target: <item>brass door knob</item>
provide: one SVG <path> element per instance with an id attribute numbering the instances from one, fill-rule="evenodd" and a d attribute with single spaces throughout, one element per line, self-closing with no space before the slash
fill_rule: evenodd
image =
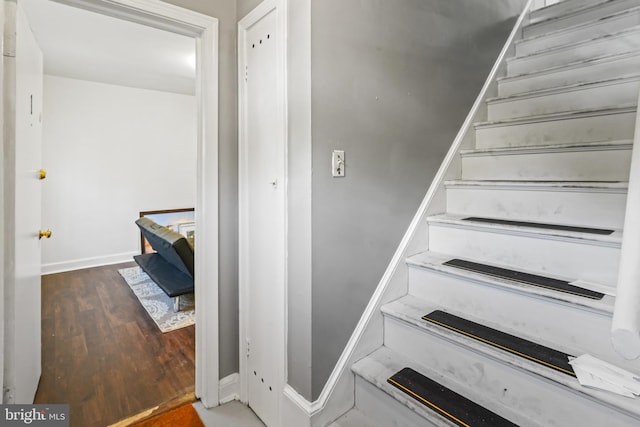
<path id="1" fill-rule="evenodd" d="M 52 234 L 51 230 L 48 229 L 45 231 L 40 230 L 39 233 L 39 239 L 42 239 L 43 237 L 48 239 L 50 238 Z"/>
<path id="2" fill-rule="evenodd" d="M 47 171 L 44 169 L 40 169 L 38 172 L 40 181 L 41 180 L 44 180 L 47 176 Z"/>

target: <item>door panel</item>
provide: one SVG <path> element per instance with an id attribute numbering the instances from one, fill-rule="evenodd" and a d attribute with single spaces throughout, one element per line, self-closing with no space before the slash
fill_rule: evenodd
<path id="1" fill-rule="evenodd" d="M 247 144 L 246 149 L 247 211 L 247 270 L 249 323 L 248 328 L 249 353 L 248 362 L 248 386 L 249 404 L 267 426 L 278 426 L 278 415 L 283 373 L 279 366 L 283 365 L 280 333 L 283 313 L 284 259 L 284 153 L 281 114 L 280 93 L 278 79 L 277 47 L 275 38 L 276 12 L 272 10 L 247 30 L 245 91 Z"/>
<path id="2" fill-rule="evenodd" d="M 41 182 L 38 171 L 42 167 L 41 158 L 43 59 L 42 54 L 31 31 L 26 16 L 19 7 L 16 16 L 15 96 L 15 273 L 13 309 L 13 331 L 9 334 L 14 342 L 6 348 L 13 353 L 10 377 L 13 383 L 13 403 L 32 403 L 34 398 L 41 372 L 41 291 L 41 264 L 39 232 L 41 225 Z"/>

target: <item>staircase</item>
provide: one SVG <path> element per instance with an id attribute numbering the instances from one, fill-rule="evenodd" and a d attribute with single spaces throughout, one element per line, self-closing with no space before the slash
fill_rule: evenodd
<path id="1" fill-rule="evenodd" d="M 529 13 L 504 65 L 504 75 L 493 82 L 494 96 L 485 98 L 485 120 L 475 123 L 452 168 L 456 172 L 442 187 L 446 208 L 426 218 L 428 249 L 407 258 L 408 294 L 381 306 L 385 344 L 350 366 L 355 378 L 355 407 L 333 423 L 331 427 L 440 426 L 512 426 L 611 427 L 640 425 L 640 400 L 580 386 L 567 358 L 586 353 L 640 374 L 640 361 L 625 361 L 612 350 L 610 337 L 640 80 L 640 0 L 567 0 Z"/>

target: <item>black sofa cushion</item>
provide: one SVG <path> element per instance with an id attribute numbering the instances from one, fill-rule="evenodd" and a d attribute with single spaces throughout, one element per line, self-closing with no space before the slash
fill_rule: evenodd
<path id="1" fill-rule="evenodd" d="M 160 225 L 148 218 L 142 217 L 135 221 L 142 233 L 157 253 L 170 264 L 178 269 L 192 278 L 194 277 L 194 256 L 193 249 L 187 240 L 184 236 L 166 227 Z"/>
<path id="2" fill-rule="evenodd" d="M 181 271 L 168 262 L 161 256 L 157 253 L 149 253 L 140 255 L 134 256 L 134 260 L 165 293 L 170 297 L 174 297 L 193 292 L 194 288 L 194 279 Z"/>

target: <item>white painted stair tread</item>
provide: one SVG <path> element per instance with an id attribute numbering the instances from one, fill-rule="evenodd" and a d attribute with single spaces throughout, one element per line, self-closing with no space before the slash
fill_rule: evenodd
<path id="1" fill-rule="evenodd" d="M 611 229 L 621 229 L 623 225 L 628 186 L 628 182 L 582 182 L 525 180 L 517 181 L 512 177 L 505 181 L 469 180 L 445 181 L 446 195 L 446 212 L 463 215 L 482 217 L 497 217 L 509 220 L 532 221 Z"/>
<path id="2" fill-rule="evenodd" d="M 354 407 L 349 411 L 331 424 L 327 427 L 382 427 L 358 409 Z"/>
<path id="3" fill-rule="evenodd" d="M 584 232 L 529 227 L 521 225 L 498 224 L 469 221 L 463 220 L 470 215 L 439 214 L 428 218 L 428 223 L 471 229 L 478 229 L 496 232 L 509 233 L 524 235 L 537 235 L 563 239 L 574 240 L 586 243 L 605 244 L 614 247 L 620 247 L 622 239 L 622 230 L 614 230 L 612 234 L 608 235 L 600 235 Z"/>
<path id="4" fill-rule="evenodd" d="M 436 310 L 440 310 L 465 319 L 536 343 L 572 355 L 576 353 L 570 349 L 564 348 L 556 343 L 548 342 L 523 335 L 517 331 L 505 329 L 503 325 L 495 325 L 483 319 L 470 316 L 465 313 L 458 313 L 448 308 L 437 307 L 424 300 L 411 295 L 408 295 L 384 305 L 381 310 L 384 315 L 389 316 L 406 323 L 421 330 L 449 340 L 473 350 L 483 353 L 507 363 L 548 378 L 566 385 L 577 385 L 577 380 L 572 377 L 510 353 L 501 350 L 445 328 L 422 319 L 422 317 Z"/>
<path id="5" fill-rule="evenodd" d="M 466 389 L 459 384 L 440 374 L 383 346 L 366 357 L 355 363 L 351 368 L 354 373 L 392 397 L 411 410 L 438 426 L 450 426 L 454 425 L 427 408 L 416 400 L 411 398 L 387 382 L 389 378 L 405 367 L 409 367 L 472 401 L 521 426 L 535 426 L 530 419 L 526 419 L 513 411 L 509 408 L 501 406 L 494 401 L 490 401 L 483 395 L 474 394 L 473 390 Z"/>
<path id="6" fill-rule="evenodd" d="M 474 123 L 476 129 L 514 125 L 533 123 L 538 123 L 548 121 L 555 121 L 586 117 L 591 117 L 610 114 L 617 114 L 637 111 L 637 105 L 621 105 L 615 107 L 599 108 L 579 110 L 575 110 L 570 112 L 565 112 L 545 114 L 520 118 L 516 118 L 482 122 Z"/>
<path id="7" fill-rule="evenodd" d="M 611 0 L 567 0 L 554 3 L 535 10 L 530 13 L 530 25 L 536 24 L 544 21 L 550 19 L 550 17 L 555 17 L 598 6 L 606 3 Z"/>
<path id="8" fill-rule="evenodd" d="M 600 151 L 607 148 L 617 150 L 622 150 L 631 149 L 633 145 L 633 141 L 629 140 L 617 140 L 615 141 L 581 142 L 560 144 L 553 144 L 529 146 L 490 147 L 486 148 L 471 149 L 465 150 L 460 150 L 461 156 L 488 155 L 538 153 L 542 153 L 558 151 Z"/>
<path id="9" fill-rule="evenodd" d="M 589 59 L 581 60 L 537 70 L 532 70 L 524 73 L 504 76 L 496 78 L 497 82 L 501 83 L 516 80 L 520 80 L 542 75 L 556 73 L 560 71 L 576 69 L 577 68 L 590 67 L 597 64 L 616 61 L 627 58 L 633 58 L 640 55 L 640 50 L 632 50 L 622 53 L 617 53 L 595 56 Z"/>
<path id="10" fill-rule="evenodd" d="M 523 27 L 523 34 L 527 37 L 537 34 L 546 33 L 559 28 L 576 25 L 578 23 L 585 22 L 608 15 L 613 12 L 628 9 L 636 6 L 639 4 L 637 0 L 605 0 L 592 4 L 584 4 L 577 8 L 569 10 L 560 10 L 560 8 L 554 10 L 550 10 L 551 14 L 540 20 L 530 17 L 531 23 Z M 533 12 L 534 17 L 536 12 Z"/>
<path id="11" fill-rule="evenodd" d="M 634 26 L 632 27 L 623 29 L 616 32 L 604 35 L 600 35 L 587 39 L 548 48 L 541 51 L 519 56 L 510 57 L 506 59 L 507 63 L 515 62 L 521 60 L 539 57 L 558 52 L 575 50 L 582 46 L 589 46 L 595 43 L 612 40 L 618 37 L 629 35 L 636 37 L 638 32 L 640 32 L 640 26 Z M 626 43 L 626 52 L 637 50 L 638 46 L 631 46 Z"/>
<path id="12" fill-rule="evenodd" d="M 546 342 L 531 337 L 523 336 L 514 331 L 506 330 L 499 325 L 493 325 L 481 319 L 433 306 L 421 299 L 408 295 L 383 306 L 382 311 L 385 316 L 389 316 L 407 324 L 407 327 L 417 328 L 427 333 L 432 334 L 461 346 L 464 351 L 478 352 L 484 355 L 514 368 L 521 369 L 534 375 L 543 377 L 576 393 L 590 397 L 636 416 L 640 416 L 640 400 L 634 400 L 608 392 L 582 386 L 576 378 L 545 367 L 521 357 L 482 343 L 476 340 L 423 320 L 421 317 L 435 310 L 443 310 L 449 313 L 500 331 L 514 335 L 569 354 L 573 354 L 572 350 L 563 348 L 558 344 Z"/>
<path id="13" fill-rule="evenodd" d="M 547 298 L 579 308 L 586 308 L 611 315 L 613 313 L 614 299 L 611 295 L 606 295 L 600 300 L 586 298 L 567 293 L 526 284 L 516 281 L 444 265 L 448 261 L 455 258 L 474 261 L 466 258 L 461 258 L 450 255 L 437 253 L 430 251 L 426 251 L 407 258 L 406 262 L 409 266 L 436 271 L 461 278 L 534 296 Z M 574 279 L 539 272 L 516 269 L 524 273 L 542 275 L 554 279 L 572 282 Z M 480 263 L 503 268 L 514 268 L 479 261 Z"/>
<path id="14" fill-rule="evenodd" d="M 604 79 L 596 81 L 582 82 L 564 86 L 536 90 L 488 99 L 487 104 L 489 108 L 488 115 L 488 120 L 497 120 L 508 118 L 524 117 L 534 115 L 564 112 L 589 108 L 611 108 L 624 104 L 630 105 L 637 102 L 637 94 L 640 90 L 640 74 L 623 78 Z"/>
<path id="15" fill-rule="evenodd" d="M 503 188 L 532 189 L 534 188 L 543 190 L 547 189 L 590 190 L 599 190 L 609 192 L 622 193 L 626 193 L 628 189 L 628 182 L 581 182 L 553 181 L 493 181 L 459 180 L 450 180 L 445 182 L 445 186 L 450 187 L 488 187 Z"/>
<path id="16" fill-rule="evenodd" d="M 605 86 L 640 80 L 640 74 L 629 74 L 631 75 L 621 76 L 613 78 L 603 79 L 586 82 L 582 82 L 548 88 L 538 89 L 504 96 L 500 96 L 489 98 L 485 101 L 489 104 L 493 104 L 523 99 L 538 97 L 579 90 L 583 90 L 598 86 Z M 608 108 L 614 108 L 617 106 L 611 106 Z"/>
<path id="17" fill-rule="evenodd" d="M 577 31 L 582 29 L 587 30 L 595 25 L 609 21 L 614 21 L 626 15 L 631 15 L 639 11 L 640 11 L 640 7 L 633 7 L 626 10 L 616 11 L 604 16 L 570 26 L 549 31 L 545 33 L 531 36 L 515 41 L 516 46 L 554 37 L 560 35 Z"/>

